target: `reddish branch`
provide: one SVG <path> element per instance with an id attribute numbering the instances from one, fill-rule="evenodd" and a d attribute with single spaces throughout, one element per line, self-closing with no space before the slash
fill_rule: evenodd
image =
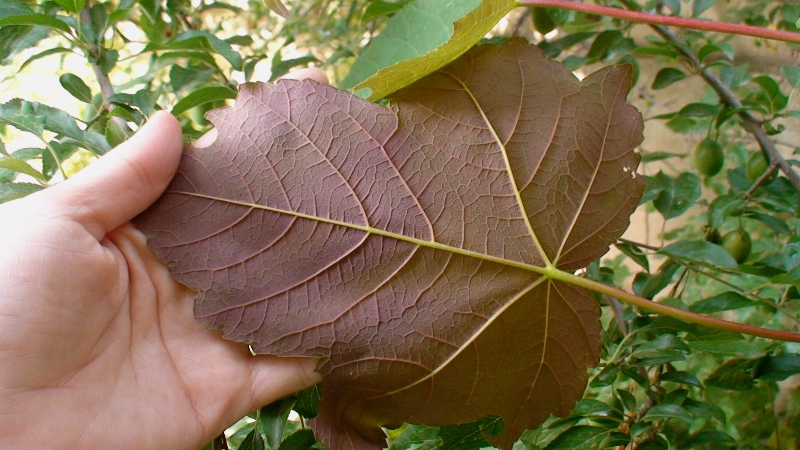
<path id="1" fill-rule="evenodd" d="M 619 18 L 649 24 L 657 33 L 670 42 L 697 68 L 702 67 L 698 56 L 693 52 L 671 31 L 663 25 L 765 38 L 800 44 L 800 33 L 742 25 L 645 13 L 565 0 L 517 0 L 520 5 L 536 6 L 566 9 Z M 798 191 L 800 188 L 800 177 L 779 152 L 763 128 L 761 122 L 744 109 L 740 100 L 723 82 L 707 69 L 700 69 L 700 75 L 715 91 L 722 101 L 732 108 L 739 110 L 738 115 L 747 131 L 753 135 L 772 166 L 778 166 Z M 622 1 L 630 7 L 635 6 L 629 1 Z"/>
<path id="2" fill-rule="evenodd" d="M 518 0 L 519 5 L 538 6 L 572 10 L 578 11 L 656 25 L 674 26 L 676 27 L 749 36 L 795 43 L 800 44 L 800 33 L 736 24 L 678 17 L 632 11 L 566 0 Z"/>
<path id="3" fill-rule="evenodd" d="M 760 147 L 767 157 L 771 166 L 777 165 L 799 192 L 800 190 L 800 176 L 782 156 L 763 128 L 761 122 L 744 109 L 743 105 L 736 95 L 718 78 L 709 70 L 704 68 L 700 70 L 700 74 L 705 81 L 715 91 L 722 101 L 732 108 L 738 110 L 738 115 L 747 131 L 754 136 Z M 697 55 L 679 38 L 669 29 L 660 25 L 650 24 L 653 29 L 666 40 L 674 44 L 677 49 L 696 67 L 701 67 L 701 63 Z"/>

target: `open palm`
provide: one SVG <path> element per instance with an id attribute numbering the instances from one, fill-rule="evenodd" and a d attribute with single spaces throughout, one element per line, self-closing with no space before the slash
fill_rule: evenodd
<path id="1" fill-rule="evenodd" d="M 0 206 L 0 435 L 0 448 L 35 448 L 55 445 L 59 448 L 94 448 L 107 443 L 120 448 L 198 448 L 215 437 L 228 425 L 254 409 L 319 381 L 313 360 L 252 356 L 247 345 L 229 342 L 194 321 L 192 311 L 193 292 L 173 280 L 146 245 L 144 237 L 127 222 L 153 202 L 163 191 L 177 168 L 181 147 L 180 126 L 170 114 L 158 113 L 133 138 L 70 180 L 24 199 Z"/>

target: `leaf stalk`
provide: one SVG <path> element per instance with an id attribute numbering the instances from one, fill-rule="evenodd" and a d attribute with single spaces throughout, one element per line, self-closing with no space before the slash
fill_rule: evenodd
<path id="1" fill-rule="evenodd" d="M 712 328 L 771 339 L 800 343 L 800 333 L 776 330 L 732 322 L 694 313 L 652 301 L 635 295 L 614 287 L 603 284 L 599 282 L 555 269 L 544 271 L 549 278 L 568 283 L 610 296 L 629 304 L 660 314 L 688 322 Z"/>

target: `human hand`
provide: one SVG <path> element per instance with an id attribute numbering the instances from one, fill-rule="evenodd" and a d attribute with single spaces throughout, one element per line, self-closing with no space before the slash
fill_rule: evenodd
<path id="1" fill-rule="evenodd" d="M 49 189 L 0 206 L 0 406 L 0 448 L 95 448 L 103 446 L 155 449 L 199 448 L 250 411 L 320 381 L 313 359 L 252 356 L 247 345 L 223 340 L 219 335 L 196 322 L 193 317 L 193 292 L 171 278 L 166 268 L 146 246 L 145 238 L 128 222 L 159 197 L 177 170 L 182 144 L 180 126 L 174 117 L 164 112 L 155 114 L 132 138 L 72 178 Z M 307 69 L 290 74 L 290 78 L 310 78 L 326 83 L 323 73 Z"/>

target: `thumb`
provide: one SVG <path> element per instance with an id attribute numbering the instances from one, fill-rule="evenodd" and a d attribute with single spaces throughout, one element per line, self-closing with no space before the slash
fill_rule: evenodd
<path id="1" fill-rule="evenodd" d="M 177 120 L 170 114 L 162 111 L 155 114 L 135 135 L 71 178 L 43 192 L 43 200 L 52 202 L 54 207 L 82 225 L 99 240 L 107 233 L 133 218 L 153 203 L 164 191 L 177 170 L 182 148 L 181 128 Z"/>
<path id="2" fill-rule="evenodd" d="M 321 375 L 315 371 L 318 362 L 318 358 L 290 357 L 281 357 L 269 355 L 257 355 L 249 360 L 251 379 L 250 386 L 252 390 L 246 410 L 250 411 L 269 404 L 286 396 L 317 384 L 322 381 Z"/>

